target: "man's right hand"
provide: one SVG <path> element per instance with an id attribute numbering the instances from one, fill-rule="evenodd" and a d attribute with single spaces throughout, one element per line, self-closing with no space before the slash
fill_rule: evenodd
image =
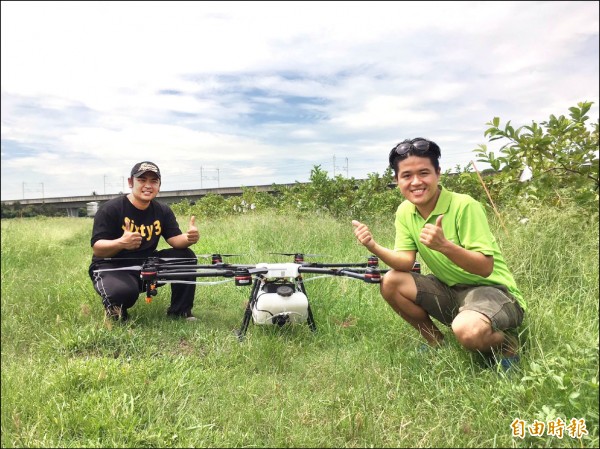
<path id="1" fill-rule="evenodd" d="M 129 218 L 125 218 L 124 232 L 120 239 L 124 249 L 129 250 L 133 250 L 137 249 L 141 246 L 142 238 L 141 234 L 138 232 L 132 232 Z"/>
<path id="2" fill-rule="evenodd" d="M 384 263 L 394 270 L 407 272 L 412 270 L 415 261 L 416 251 L 395 251 L 381 246 L 375 241 L 368 226 L 354 219 L 351 224 L 354 226 L 354 233 L 359 242 L 367 248 L 370 252 L 378 257 Z"/>
<path id="3" fill-rule="evenodd" d="M 352 224 L 354 227 L 354 233 L 360 243 L 368 249 L 372 249 L 375 245 L 375 241 L 373 239 L 372 234 L 368 227 L 364 224 L 356 220 L 352 220 Z"/>

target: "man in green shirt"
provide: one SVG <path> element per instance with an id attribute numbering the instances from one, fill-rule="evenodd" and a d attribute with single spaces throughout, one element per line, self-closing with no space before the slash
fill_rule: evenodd
<path id="1" fill-rule="evenodd" d="M 518 360 L 518 341 L 506 331 L 516 329 L 522 322 L 526 304 L 504 260 L 497 243 L 490 230 L 483 206 L 470 196 L 451 192 L 439 185 L 441 170 L 439 165 L 440 149 L 436 143 L 420 137 L 401 142 L 390 151 L 389 162 L 394 171 L 398 187 L 406 199 L 398 208 L 395 221 L 396 233 L 394 250 L 378 245 L 367 225 L 353 220 L 354 232 L 359 242 L 391 268 L 384 276 L 381 285 L 381 294 L 393 309 L 419 332 L 429 345 L 436 347 L 442 343 L 444 335 L 434 323 L 431 317 L 451 328 L 459 343 L 467 349 L 484 353 L 501 353 L 501 365 L 506 368 Z M 412 272 L 417 252 L 433 274 L 427 276 Z"/>

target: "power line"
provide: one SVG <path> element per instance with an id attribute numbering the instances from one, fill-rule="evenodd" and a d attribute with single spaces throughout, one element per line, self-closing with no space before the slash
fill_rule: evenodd
<path id="1" fill-rule="evenodd" d="M 220 171 L 218 168 L 214 169 L 210 169 L 207 171 L 216 171 L 216 177 L 212 176 L 206 176 L 203 174 L 205 170 L 204 168 L 203 170 L 203 166 L 200 166 L 200 188 L 203 188 L 203 180 L 217 180 L 217 187 L 220 187 Z"/>
<path id="2" fill-rule="evenodd" d="M 104 189 L 103 191 L 105 195 L 107 193 L 106 188 L 108 184 L 109 187 L 113 186 L 118 185 L 122 186 L 121 192 L 125 192 L 125 177 L 123 176 L 120 177 L 120 180 L 118 184 L 112 181 L 107 184 L 107 179 L 107 175 L 104 175 L 103 177 Z"/>
<path id="3" fill-rule="evenodd" d="M 26 188 L 26 185 L 31 183 L 22 182 L 22 198 L 25 199 L 25 192 L 39 192 L 39 189 Z M 44 184 L 43 182 L 41 183 L 32 183 L 35 185 L 39 185 L 41 186 L 41 190 L 42 200 L 45 198 L 44 193 Z"/>

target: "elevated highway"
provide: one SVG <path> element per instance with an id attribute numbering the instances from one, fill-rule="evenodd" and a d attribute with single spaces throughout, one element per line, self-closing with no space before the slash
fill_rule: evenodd
<path id="1" fill-rule="evenodd" d="M 123 194 L 103 194 L 97 195 L 27 199 L 5 200 L 1 202 L 2 206 L 19 204 L 23 206 L 30 205 L 50 205 L 59 209 L 64 209 L 68 216 L 78 217 L 79 209 L 87 207 L 88 203 L 97 202 L 99 207 L 102 203 Z M 292 184 L 264 185 L 237 187 L 225 187 L 202 189 L 196 189 L 169 191 L 162 191 L 158 194 L 157 199 L 168 204 L 175 203 L 186 199 L 190 201 L 195 201 L 210 193 L 227 197 L 230 196 L 242 195 L 245 189 L 250 189 L 258 191 L 271 193 L 278 187 L 294 186 L 299 183 Z"/>

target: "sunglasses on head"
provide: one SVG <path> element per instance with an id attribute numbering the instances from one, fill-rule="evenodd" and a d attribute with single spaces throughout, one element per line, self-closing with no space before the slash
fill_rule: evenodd
<path id="1" fill-rule="evenodd" d="M 399 156 L 403 156 L 411 150 L 415 150 L 419 152 L 425 152 L 429 150 L 430 146 L 430 142 L 425 140 L 420 140 L 413 143 L 409 142 L 404 142 L 399 144 L 394 148 L 393 148 L 390 156 L 392 156 L 394 153 Z"/>
<path id="2" fill-rule="evenodd" d="M 392 149 L 389 155 L 389 160 L 390 166 L 393 166 L 394 159 L 399 156 L 403 156 L 412 150 L 418 153 L 425 154 L 430 148 L 430 142 L 426 140 L 418 140 L 415 142 L 402 142 Z"/>

